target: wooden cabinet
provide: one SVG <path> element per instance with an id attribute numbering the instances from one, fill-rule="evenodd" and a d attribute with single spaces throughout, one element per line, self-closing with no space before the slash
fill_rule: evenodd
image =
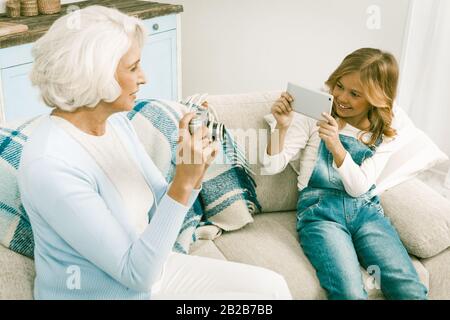
<path id="1" fill-rule="evenodd" d="M 177 50 L 177 43 L 176 16 L 167 16 L 145 21 L 147 28 L 150 32 L 148 39 L 142 51 L 141 65 L 145 73 L 147 82 L 145 85 L 141 86 L 138 96 L 139 99 L 150 98 L 158 98 L 172 100 L 177 100 L 181 94 L 178 91 L 179 83 L 178 60 L 179 50 Z"/>
<path id="2" fill-rule="evenodd" d="M 147 84 L 141 86 L 138 99 L 151 98 L 159 98 L 173 100 L 179 99 L 179 71 L 180 67 L 177 46 L 177 14 L 166 15 L 143 20 L 149 32 L 142 52 L 141 63 L 147 79 Z M 32 67 L 32 58 L 31 54 L 32 42 L 27 44 L 0 49 L 0 123 L 4 121 L 8 122 L 27 119 L 37 115 L 50 112 L 50 108 L 46 107 L 40 98 L 37 88 L 33 87 L 29 79 L 29 73 Z"/>

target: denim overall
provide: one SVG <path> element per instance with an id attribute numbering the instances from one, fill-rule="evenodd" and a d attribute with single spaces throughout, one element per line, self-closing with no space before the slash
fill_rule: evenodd
<path id="1" fill-rule="evenodd" d="M 410 258 L 397 233 L 384 214 L 378 196 L 372 196 L 373 187 L 365 194 L 356 198 L 350 196 L 346 192 L 338 171 L 333 168 L 333 157 L 322 140 L 321 142 L 315 167 L 307 187 L 300 191 L 297 207 L 297 228 L 302 249 L 316 270 L 321 285 L 326 291 L 329 299 L 367 299 L 368 295 L 364 285 L 360 269 L 360 265 L 370 273 L 377 282 L 368 284 L 367 289 L 381 289 L 386 299 L 426 299 L 427 289 L 420 281 Z M 340 139 L 345 149 L 349 152 L 356 164 L 361 165 L 365 159 L 372 157 L 382 140 L 378 140 L 375 147 L 370 148 L 355 138 L 340 134 Z"/>

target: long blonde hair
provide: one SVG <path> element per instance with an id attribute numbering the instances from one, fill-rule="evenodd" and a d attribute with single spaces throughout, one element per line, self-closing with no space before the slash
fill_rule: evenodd
<path id="1" fill-rule="evenodd" d="M 340 65 L 331 75 L 325 83 L 332 92 L 340 78 L 344 76 L 355 72 L 359 72 L 364 96 L 372 106 L 368 114 L 370 126 L 361 136 L 360 140 L 367 145 L 373 146 L 379 138 L 387 137 L 392 138 L 397 134 L 396 130 L 391 127 L 393 118 L 393 105 L 397 92 L 399 73 L 399 69 L 398 64 L 394 56 L 390 53 L 371 48 L 363 48 L 357 50 L 346 56 Z M 372 134 L 369 141 L 365 141 L 361 138 L 368 133 Z M 337 117 L 335 106 L 333 106 L 332 115 Z"/>

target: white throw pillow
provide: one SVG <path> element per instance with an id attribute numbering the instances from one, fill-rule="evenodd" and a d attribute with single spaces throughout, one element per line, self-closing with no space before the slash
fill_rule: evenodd
<path id="1" fill-rule="evenodd" d="M 398 134 L 394 141 L 390 142 L 397 144 L 396 149 L 377 180 L 375 194 L 381 194 L 386 190 L 402 183 L 433 167 L 438 164 L 448 160 L 448 156 L 442 152 L 436 144 L 421 130 L 416 127 L 404 110 L 397 105 L 394 105 L 394 118 L 392 127 L 396 129 Z M 302 167 L 301 158 L 297 158 L 289 163 L 298 175 L 299 173 L 298 169 Z M 272 129 L 276 126 L 275 118 L 270 114 L 263 117 Z"/>
<path id="2" fill-rule="evenodd" d="M 440 150 L 438 146 L 421 130 L 416 127 L 403 109 L 397 105 L 394 106 L 394 117 L 393 126 L 397 131 L 398 135 L 392 143 L 397 143 L 397 151 L 392 155 L 377 181 L 377 187 L 376 191 L 379 195 L 386 190 L 402 183 L 414 177 L 420 173 L 429 169 L 440 163 L 448 160 L 448 156 Z"/>

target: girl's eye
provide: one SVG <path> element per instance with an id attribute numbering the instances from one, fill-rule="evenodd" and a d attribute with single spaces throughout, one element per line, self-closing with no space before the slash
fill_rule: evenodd
<path id="1" fill-rule="evenodd" d="M 360 96 L 356 93 L 354 92 L 350 93 L 353 95 L 351 96 L 358 97 Z"/>
<path id="2" fill-rule="evenodd" d="M 339 89 L 343 89 L 343 86 L 341 84 L 337 84 L 337 86 Z"/>

